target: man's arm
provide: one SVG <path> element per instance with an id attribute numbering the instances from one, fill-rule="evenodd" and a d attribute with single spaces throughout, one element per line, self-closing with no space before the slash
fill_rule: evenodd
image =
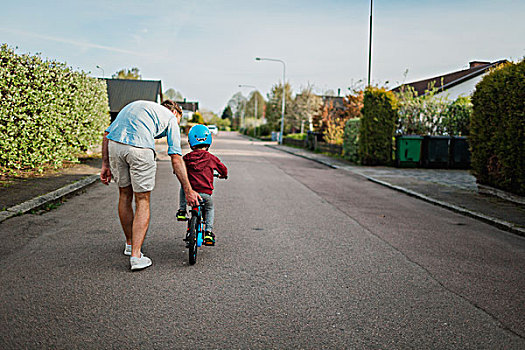
<path id="1" fill-rule="evenodd" d="M 101 181 L 106 185 L 107 185 L 111 182 L 112 174 L 110 168 L 109 161 L 108 144 L 108 140 L 106 136 L 108 135 L 108 132 L 105 132 L 103 137 L 102 150 L 102 166 L 100 176 Z"/>
<path id="2" fill-rule="evenodd" d="M 186 168 L 182 156 L 177 154 L 170 154 L 173 171 L 177 177 L 185 193 L 187 203 L 191 206 L 198 205 L 201 198 L 198 193 L 194 191 L 191 187 L 187 174 Z"/>

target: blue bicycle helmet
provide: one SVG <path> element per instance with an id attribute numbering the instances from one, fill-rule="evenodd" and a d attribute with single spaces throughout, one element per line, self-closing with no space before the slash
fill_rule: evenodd
<path id="1" fill-rule="evenodd" d="M 188 140 L 191 147 L 194 147 L 200 145 L 206 145 L 210 146 L 212 142 L 212 135 L 210 131 L 207 126 L 200 124 L 193 126 L 190 130 L 188 134 Z"/>

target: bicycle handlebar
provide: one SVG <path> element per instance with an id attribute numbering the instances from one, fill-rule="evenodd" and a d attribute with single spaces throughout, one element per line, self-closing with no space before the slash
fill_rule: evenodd
<path id="1" fill-rule="evenodd" d="M 228 177 L 229 176 L 222 177 L 221 178 L 219 173 L 214 173 L 213 176 L 218 178 L 227 179 Z"/>

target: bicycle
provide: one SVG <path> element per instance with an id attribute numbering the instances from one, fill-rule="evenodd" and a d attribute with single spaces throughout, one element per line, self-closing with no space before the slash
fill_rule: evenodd
<path id="1" fill-rule="evenodd" d="M 197 254 L 198 250 L 202 245 L 204 240 L 205 228 L 205 224 L 203 214 L 203 203 L 198 203 L 200 204 L 192 206 L 191 213 L 191 218 L 189 219 L 185 241 L 189 252 L 189 264 L 194 265 L 197 260 Z M 214 177 L 220 178 L 218 173 L 214 173 Z M 225 180 L 227 177 L 224 177 Z"/>

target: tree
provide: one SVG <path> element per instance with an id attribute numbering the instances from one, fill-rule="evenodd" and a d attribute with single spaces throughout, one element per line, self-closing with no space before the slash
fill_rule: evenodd
<path id="1" fill-rule="evenodd" d="M 334 90 L 330 89 L 329 89 L 325 91 L 323 95 L 325 96 L 336 97 L 337 95 Z"/>
<path id="2" fill-rule="evenodd" d="M 230 105 L 226 106 L 222 113 L 221 118 L 224 119 L 229 119 L 231 122 L 231 120 L 233 116 L 232 110 L 230 106 L 228 106 Z"/>
<path id="3" fill-rule="evenodd" d="M 198 111 L 194 113 L 192 119 L 190 121 L 191 123 L 204 124 L 204 120 L 202 114 Z"/>
<path id="4" fill-rule="evenodd" d="M 262 117 L 264 112 L 264 105 L 266 102 L 264 98 L 258 91 L 255 91 L 250 94 L 249 100 L 247 101 L 246 110 L 246 117 L 258 119 Z M 255 106 L 255 102 L 257 99 L 257 111 L 255 115 L 254 114 Z"/>
<path id="5" fill-rule="evenodd" d="M 205 109 L 200 109 L 199 111 L 202 116 L 205 123 L 210 124 L 214 124 L 210 121 L 215 117 L 217 117 L 215 113 L 214 114 L 211 110 Z"/>
<path id="6" fill-rule="evenodd" d="M 165 99 L 169 99 L 176 102 L 185 100 L 181 92 L 177 91 L 172 88 L 170 88 L 163 93 Z"/>
<path id="7" fill-rule="evenodd" d="M 344 114 L 345 112 L 345 118 L 348 119 L 361 118 L 361 111 L 363 107 L 364 94 L 363 90 L 358 91 L 354 90 L 352 94 L 347 95 L 344 100 L 345 109 Z"/>
<path id="8" fill-rule="evenodd" d="M 242 114 L 245 112 L 244 108 L 246 103 L 246 99 L 241 92 L 237 92 L 237 93 L 233 95 L 231 99 L 229 100 L 227 105 L 230 107 L 233 113 L 232 120 L 232 129 L 235 130 L 239 129 L 241 125 Z"/>
<path id="9" fill-rule="evenodd" d="M 283 86 L 281 82 L 280 84 L 274 85 L 272 89 L 268 95 L 268 100 L 266 103 L 266 116 L 267 122 L 271 128 L 275 130 L 280 129 L 280 123 L 282 112 L 282 100 Z M 292 114 L 290 112 L 290 108 L 287 108 L 286 106 L 290 107 L 293 101 L 291 89 L 291 85 L 288 83 L 286 83 L 284 88 L 285 94 L 285 126 L 287 125 L 287 121 L 292 118 Z"/>
<path id="10" fill-rule="evenodd" d="M 231 119 L 225 118 L 227 119 L 222 119 L 222 118 L 215 115 L 214 115 L 208 124 L 218 125 L 216 126 L 220 127 L 218 128 L 225 129 L 231 126 Z"/>
<path id="11" fill-rule="evenodd" d="M 143 78 L 141 77 L 139 68 L 135 67 L 134 67 L 130 69 L 125 69 L 125 68 L 120 70 L 114 74 L 112 76 L 113 79 L 127 79 L 140 80 Z"/>
<path id="12" fill-rule="evenodd" d="M 319 109 L 322 103 L 322 98 L 313 93 L 313 86 L 309 85 L 305 88 L 303 88 L 301 92 L 295 96 L 295 98 L 291 106 L 290 105 L 290 110 L 294 124 L 295 128 L 300 128 L 303 123 L 307 123 L 307 130 L 313 130 L 313 118 Z"/>
<path id="13" fill-rule="evenodd" d="M 239 116 L 241 111 L 244 107 L 245 102 L 246 104 L 246 97 L 243 96 L 241 92 L 237 92 L 237 93 L 233 95 L 230 99 L 227 104 L 231 109 L 233 113 L 234 116 Z"/>

